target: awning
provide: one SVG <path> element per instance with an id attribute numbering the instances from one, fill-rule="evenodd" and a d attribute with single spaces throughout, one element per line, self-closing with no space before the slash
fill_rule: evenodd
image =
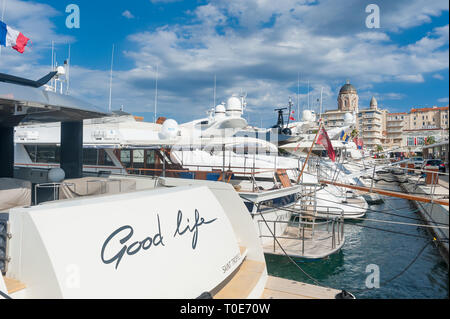
<path id="1" fill-rule="evenodd" d="M 108 113 L 89 103 L 80 100 L 71 96 L 59 94 L 39 88 L 25 86 L 14 84 L 0 82 L 0 125 L 5 126 L 15 126 L 20 123 L 33 121 L 40 122 L 56 122 L 79 121 L 84 119 L 107 116 Z"/>

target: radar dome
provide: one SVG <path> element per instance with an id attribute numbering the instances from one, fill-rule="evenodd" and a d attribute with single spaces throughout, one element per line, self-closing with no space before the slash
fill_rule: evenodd
<path id="1" fill-rule="evenodd" d="M 302 114 L 302 118 L 304 122 L 308 122 L 313 121 L 313 117 L 312 112 L 308 110 L 304 110 Z"/>
<path id="2" fill-rule="evenodd" d="M 215 109 L 215 114 L 224 114 L 226 110 L 224 105 L 222 104 L 220 104 L 216 106 Z"/>
<path id="3" fill-rule="evenodd" d="M 227 101 L 227 105 L 226 110 L 229 111 L 241 111 L 242 109 L 242 105 L 240 99 L 235 96 L 231 96 Z"/>
<path id="4" fill-rule="evenodd" d="M 58 66 L 56 69 L 58 75 L 65 75 L 66 72 L 64 67 L 62 66 Z"/>
<path id="5" fill-rule="evenodd" d="M 48 174 L 48 178 L 49 182 L 54 183 L 59 183 L 63 181 L 65 177 L 65 173 L 63 169 L 59 168 L 53 168 L 49 170 Z"/>
<path id="6" fill-rule="evenodd" d="M 161 139 L 172 139 L 176 137 L 178 133 L 179 130 L 178 125 L 176 121 L 172 119 L 168 119 L 163 123 L 161 131 L 159 134 Z"/>
<path id="7" fill-rule="evenodd" d="M 350 113 L 346 113 L 344 116 L 344 123 L 346 124 L 350 124 L 354 122 L 354 118 L 352 114 Z"/>

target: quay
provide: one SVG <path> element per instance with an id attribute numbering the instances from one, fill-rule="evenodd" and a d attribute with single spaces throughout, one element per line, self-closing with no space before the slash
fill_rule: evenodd
<path id="1" fill-rule="evenodd" d="M 263 293 L 262 299 L 335 299 L 336 295 L 340 293 L 340 291 L 335 289 L 317 286 L 300 282 L 282 278 L 277 277 L 269 276 L 266 286 Z"/>
<path id="2" fill-rule="evenodd" d="M 402 175 L 394 174 L 392 175 L 400 182 L 400 186 L 405 193 L 411 194 L 415 194 L 428 197 L 432 199 L 431 203 L 427 203 L 418 201 L 411 201 L 418 211 L 422 219 L 428 225 L 449 225 L 449 206 L 434 202 L 433 200 L 449 200 L 449 190 L 448 175 L 439 175 L 438 183 L 432 184 L 426 184 L 421 175 L 414 174 L 410 175 L 406 174 Z M 442 256 L 447 264 L 449 266 L 449 245 L 448 241 L 449 235 L 449 228 L 436 228 L 428 228 L 432 235 L 437 239 L 437 245 Z"/>

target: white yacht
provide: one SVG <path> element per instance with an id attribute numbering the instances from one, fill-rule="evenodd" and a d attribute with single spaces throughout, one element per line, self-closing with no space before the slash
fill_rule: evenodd
<path id="1" fill-rule="evenodd" d="M 69 145 L 74 154 L 83 149 L 82 119 L 105 116 L 96 109 L 77 107 L 75 100 L 39 90 L 40 82 L 25 81 L 4 77 L 15 85 L 0 83 L 0 123 L 2 150 L 0 161 L 6 165 L 0 168 L 0 269 L 0 293 L 2 298 L 198 298 L 257 298 L 274 296 L 273 277 L 268 276 L 262 247 L 254 223 L 245 205 L 231 184 L 208 181 L 177 178 L 103 174 L 85 172 L 75 177 L 65 177 L 65 172 L 56 167 L 57 152 L 39 146 L 58 147 L 58 143 L 38 143 L 54 137 L 53 125 L 48 125 L 49 130 L 38 130 L 38 126 L 31 126 L 31 134 L 25 129 L 16 130 L 16 154 L 28 155 L 30 163 L 20 163 L 13 169 L 14 149 L 14 126 L 26 119 L 37 122 L 62 121 L 60 147 L 65 150 Z M 88 130 L 84 132 L 98 142 L 91 148 L 98 151 L 93 158 L 97 165 L 113 173 L 113 153 L 101 153 L 99 143 L 111 143 L 117 136 L 114 131 Z M 61 166 L 82 165 L 77 156 L 61 157 Z M 52 190 L 52 200 L 34 205 L 42 193 L 48 193 L 48 189 Z M 137 156 L 130 152 L 130 157 L 120 156 L 116 160 L 129 159 L 131 164 Z M 159 128 L 163 135 L 173 133 L 168 126 Z M 77 133 L 74 139 L 67 139 L 67 132 Z M 44 158 L 48 163 L 39 163 Z"/>
<path id="2" fill-rule="evenodd" d="M 234 187 L 247 206 L 248 214 L 252 216 L 263 246 L 274 241 L 274 236 L 281 236 L 289 225 L 293 211 L 299 209 L 298 202 L 302 186 L 292 182 L 288 175 L 287 170 L 298 171 L 296 168 L 273 165 L 259 159 L 264 154 L 277 152 L 277 146 L 259 138 L 227 136 L 218 129 L 210 136 L 202 136 L 204 129 L 192 134 L 188 126 L 178 125 L 172 120 L 166 120 L 162 124 L 139 122 L 131 115 L 123 115 L 85 121 L 83 133 L 84 153 L 84 171 L 99 175 L 120 174 L 132 174 L 152 176 L 179 177 L 188 179 L 225 181 Z M 60 128 L 59 124 L 37 125 L 24 125 L 16 128 L 16 176 L 28 177 L 40 169 L 41 182 L 45 184 L 48 168 L 58 167 L 58 148 Z M 339 250 L 342 245 L 333 245 L 333 237 L 330 229 L 326 232 L 330 248 L 330 253 Z M 289 254 L 300 257 L 317 256 L 309 252 L 303 253 L 298 250 L 291 250 Z M 234 153 L 239 150 L 252 153 L 245 155 Z M 292 236 L 299 243 L 302 238 Z"/>

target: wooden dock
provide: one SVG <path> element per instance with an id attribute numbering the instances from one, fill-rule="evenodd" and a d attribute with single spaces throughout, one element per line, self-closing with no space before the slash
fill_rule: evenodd
<path id="1" fill-rule="evenodd" d="M 269 276 L 261 299 L 335 299 L 335 296 L 341 291 L 334 289 L 317 286 L 277 277 Z"/>

